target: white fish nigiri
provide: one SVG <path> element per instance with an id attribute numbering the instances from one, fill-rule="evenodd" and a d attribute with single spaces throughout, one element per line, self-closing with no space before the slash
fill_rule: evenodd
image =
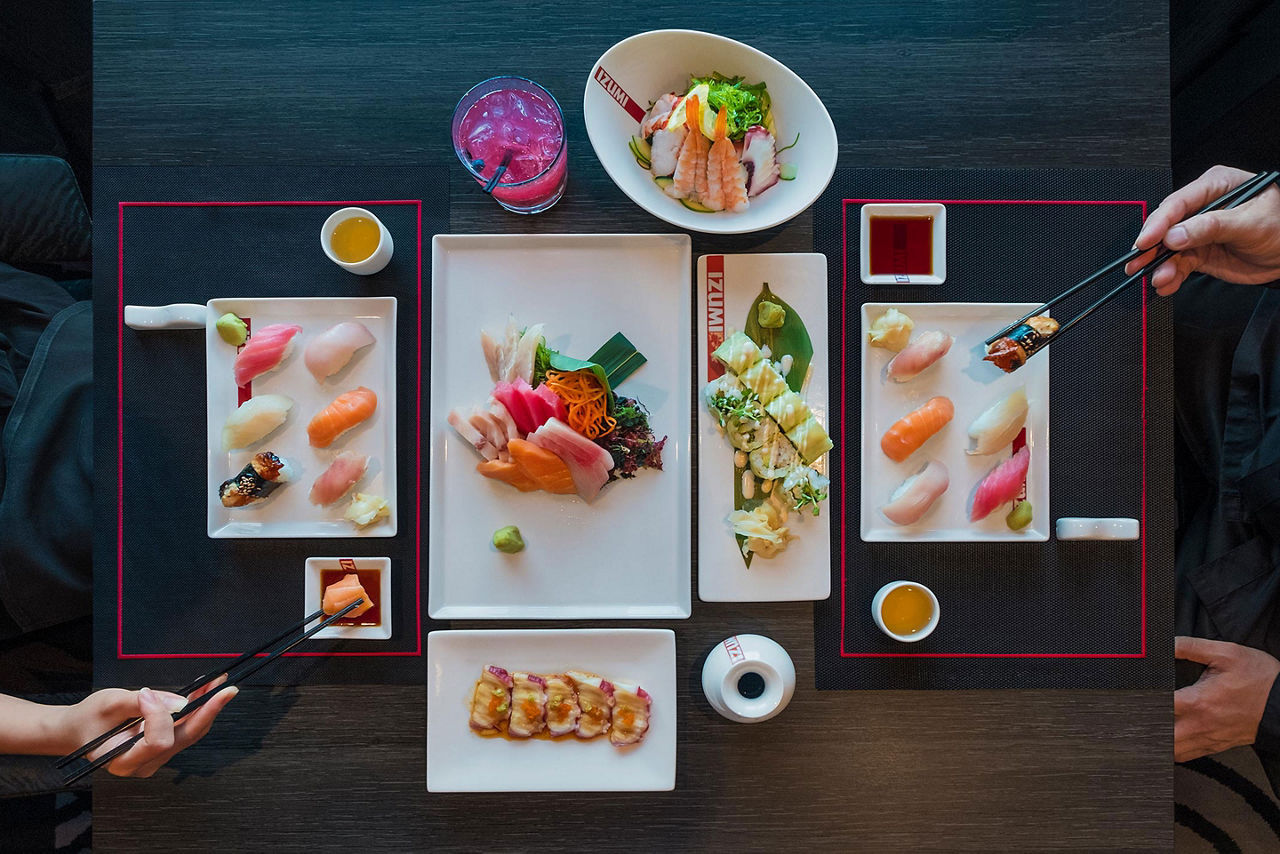
<path id="1" fill-rule="evenodd" d="M 1012 442 L 1024 425 L 1029 407 L 1028 401 L 1024 388 L 1019 388 L 984 411 L 968 428 L 969 447 L 965 452 L 971 455 L 988 455 L 996 452 Z"/>
<path id="2" fill-rule="evenodd" d="M 375 343 L 376 339 L 364 325 L 356 321 L 346 321 L 334 325 L 309 343 L 304 352 L 304 363 L 315 379 L 319 382 L 343 369 L 351 359 L 356 351 Z"/>
<path id="3" fill-rule="evenodd" d="M 893 493 L 888 504 L 880 508 L 883 515 L 892 523 L 898 525 L 909 525 L 915 523 L 927 513 L 933 504 L 949 488 L 949 473 L 945 466 L 937 461 L 930 461 L 925 467 L 915 474 L 907 478 Z"/>
<path id="4" fill-rule="evenodd" d="M 350 451 L 342 451 L 315 481 L 310 492 L 309 499 L 312 504 L 321 505 L 332 504 L 348 492 L 365 474 L 369 460 L 367 456 Z"/>
<path id="5" fill-rule="evenodd" d="M 260 440 L 284 423 L 293 404 L 292 399 L 285 395 L 266 394 L 253 397 L 243 403 L 226 419 L 222 432 L 222 444 L 224 450 L 246 447 Z"/>
<path id="6" fill-rule="evenodd" d="M 950 348 L 954 339 L 943 331 L 927 331 L 922 333 L 895 356 L 888 365 L 887 374 L 889 379 L 899 383 L 906 382 L 914 378 L 944 356 Z"/>

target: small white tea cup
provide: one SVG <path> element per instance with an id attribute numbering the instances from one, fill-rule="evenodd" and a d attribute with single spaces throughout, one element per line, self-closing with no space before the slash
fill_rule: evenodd
<path id="1" fill-rule="evenodd" d="M 758 723 L 769 719 L 780 713 L 790 701 L 795 691 L 796 673 L 792 660 L 784 648 L 770 638 L 753 634 L 729 636 L 709 653 L 703 667 L 702 686 L 708 701 L 717 712 L 729 720 L 742 723 Z"/>
<path id="2" fill-rule="evenodd" d="M 873 599 L 871 608 L 873 619 L 878 628 L 891 638 L 898 641 L 910 643 L 920 641 L 932 633 L 938 624 L 940 616 L 939 603 L 934 593 L 924 585 L 914 581 L 898 580 L 887 584 L 880 588 Z M 910 634 L 899 634 L 890 630 L 884 623 L 882 611 L 885 600 L 890 593 L 903 586 L 915 586 L 927 595 L 932 605 L 932 614 L 927 624 L 919 630 Z"/>
<path id="3" fill-rule="evenodd" d="M 381 220 L 369 211 L 358 207 L 346 207 L 335 212 L 326 219 L 322 227 L 320 238 L 322 250 L 329 259 L 347 271 L 360 275 L 371 275 L 384 269 L 392 258 L 394 246 L 390 233 Z M 368 218 L 377 224 L 379 229 L 379 242 L 373 253 L 368 257 L 358 262 L 345 262 L 338 258 L 332 248 L 332 237 L 334 229 L 343 221 L 358 216 Z"/>

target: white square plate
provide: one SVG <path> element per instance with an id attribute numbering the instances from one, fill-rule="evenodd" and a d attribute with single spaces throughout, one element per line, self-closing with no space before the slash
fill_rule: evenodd
<path id="1" fill-rule="evenodd" d="M 580 630 L 470 630 L 430 632 L 427 642 L 427 787 L 430 792 L 563 791 L 670 791 L 675 785 L 677 738 L 675 652 L 674 632 L 666 629 Z M 490 664 L 537 673 L 556 673 L 571 669 L 585 670 L 607 678 L 638 683 L 652 696 L 650 728 L 641 744 L 617 749 L 606 738 L 515 739 L 479 736 L 469 729 L 471 696 L 483 667 Z"/>
<path id="2" fill-rule="evenodd" d="M 923 285 L 943 284 L 946 277 L 946 207 L 939 203 L 868 203 L 862 205 L 860 216 L 860 269 L 861 279 L 864 284 Z M 932 274 L 871 274 L 870 251 L 870 216 L 901 217 L 933 217 L 931 237 L 933 269 Z"/>
<path id="3" fill-rule="evenodd" d="M 1049 350 L 1044 350 L 1011 375 L 982 360 L 987 336 L 1039 306 L 1029 303 L 869 303 L 862 306 L 861 359 L 862 368 L 861 537 L 866 542 L 909 541 L 1046 541 L 1049 533 Z M 968 507 L 978 483 L 1012 452 L 1010 448 L 984 457 L 967 455 L 968 427 L 985 409 L 1022 386 L 1030 399 L 1026 428 L 1031 457 L 1026 490 L 1034 512 L 1032 524 L 1019 531 L 1011 531 L 1004 520 L 1012 505 L 998 508 L 978 523 L 968 522 Z M 885 368 L 895 353 L 868 345 L 868 327 L 890 307 L 898 308 L 914 320 L 913 339 L 926 330 L 942 330 L 956 339 L 946 356 L 911 381 L 900 384 L 885 379 Z M 947 396 L 955 406 L 954 419 L 901 464 L 886 458 L 880 447 L 881 436 L 897 420 L 935 396 Z M 878 510 L 907 477 L 920 470 L 930 458 L 947 466 L 951 486 L 920 521 L 910 526 L 894 526 Z"/>
<path id="4" fill-rule="evenodd" d="M 813 345 L 814 355 L 804 397 L 820 423 L 828 424 L 828 357 L 827 266 L 824 254 L 750 254 L 699 257 L 697 280 L 699 329 L 697 370 L 699 422 L 699 597 L 705 601 L 763 601 L 820 600 L 829 597 L 831 580 L 830 502 L 823 503 L 821 515 L 792 513 L 787 522 L 796 538 L 774 559 L 755 558 L 748 570 L 726 518 L 733 509 L 734 451 L 703 402 L 700 389 L 709 381 L 709 331 L 726 336 L 744 327 L 750 307 L 767 281 L 772 291 L 801 315 Z M 723 259 L 723 276 L 707 272 L 711 258 Z"/>
<path id="5" fill-rule="evenodd" d="M 691 562 L 690 465 L 690 239 L 685 235 L 539 235 L 505 236 L 438 235 L 432 241 L 432 307 L 429 613 L 434 619 L 490 619 L 687 618 L 690 613 Z M 482 328 L 500 332 L 512 313 L 521 324 L 544 323 L 549 347 L 585 359 L 619 330 L 649 359 L 620 389 L 649 408 L 654 434 L 667 437 L 662 472 L 643 470 L 633 479 L 612 483 L 589 505 L 577 496 L 525 493 L 477 474 L 478 454 L 446 424 L 450 409 L 485 404 L 493 386 L 479 342 Z M 490 543 L 495 529 L 516 524 L 528 547 L 516 556 L 499 553 Z"/>
<path id="6" fill-rule="evenodd" d="M 321 572 L 325 570 L 342 570 L 346 572 L 375 569 L 380 571 L 378 592 L 366 590 L 371 596 L 377 595 L 376 603 L 380 605 L 382 619 L 378 626 L 330 625 L 312 637 L 318 639 L 337 638 L 348 639 L 389 640 L 393 634 L 392 613 L 391 560 L 386 557 L 367 557 L 349 558 L 327 557 L 311 557 L 305 561 L 304 588 L 304 616 L 313 613 L 321 608 L 323 593 L 321 585 Z M 354 569 L 341 565 L 344 560 L 353 562 Z"/>
<path id="7" fill-rule="evenodd" d="M 396 535 L 396 299 L 392 297 L 365 298 L 274 298 L 214 299 L 206 307 L 208 482 L 208 535 L 212 538 L 390 537 Z M 238 406 L 238 390 L 232 375 L 237 348 L 225 343 L 214 328 L 217 318 L 228 311 L 251 320 L 251 329 L 278 323 L 293 323 L 303 327 L 288 358 L 276 369 L 252 380 L 252 394 L 283 394 L 294 401 L 285 423 L 251 447 L 224 452 L 221 437 L 224 421 Z M 351 493 L 326 508 L 309 503 L 310 486 L 343 449 L 369 455 L 369 470 L 352 491 L 384 496 L 390 503 L 391 515 L 363 528 L 342 518 Z M 217 494 L 220 484 L 240 471 L 257 452 L 268 449 L 292 463 L 296 479 L 276 489 L 265 501 L 242 508 L 224 508 Z M 304 347 L 330 327 L 345 320 L 359 320 L 376 338 L 374 345 L 357 352 L 343 370 L 319 384 L 303 364 Z M 306 427 L 311 418 L 341 393 L 363 385 L 378 394 L 377 410 L 368 420 L 323 449 L 310 447 Z"/>

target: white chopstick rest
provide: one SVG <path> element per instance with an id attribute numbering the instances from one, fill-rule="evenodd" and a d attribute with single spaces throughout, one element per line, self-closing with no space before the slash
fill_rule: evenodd
<path id="1" fill-rule="evenodd" d="M 1106 518 L 1062 517 L 1056 521 L 1056 538 L 1062 541 L 1088 540 L 1125 541 L 1138 540 L 1140 532 L 1140 525 L 1137 519 L 1129 518 Z"/>
<path id="2" fill-rule="evenodd" d="M 794 694 L 796 679 L 794 664 L 786 650 L 770 638 L 752 634 L 730 636 L 711 650 L 705 662 L 702 673 L 702 686 L 708 701 L 717 712 L 729 720 L 741 723 L 758 723 L 774 717 L 786 707 Z"/>

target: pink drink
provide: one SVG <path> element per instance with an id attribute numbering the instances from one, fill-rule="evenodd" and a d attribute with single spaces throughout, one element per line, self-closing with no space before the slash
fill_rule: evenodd
<path id="1" fill-rule="evenodd" d="M 553 97 L 538 85 L 522 78 L 506 77 L 489 80 L 473 88 L 459 103 L 454 115 L 453 138 L 456 154 L 480 184 L 487 185 L 510 151 L 510 161 L 491 193 L 497 201 L 509 210 L 521 213 L 535 213 L 551 207 L 563 193 L 567 179 L 567 155 L 562 115 Z"/>

